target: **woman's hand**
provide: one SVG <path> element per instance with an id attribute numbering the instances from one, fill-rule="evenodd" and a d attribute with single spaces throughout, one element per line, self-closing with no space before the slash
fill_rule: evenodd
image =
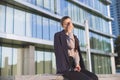
<path id="1" fill-rule="evenodd" d="M 68 22 L 66 29 L 67 32 L 70 33 L 71 33 L 74 27 L 72 22 Z"/>
<path id="2" fill-rule="evenodd" d="M 75 66 L 74 71 L 76 71 L 80 72 L 81 70 L 81 69 L 80 65 L 76 65 L 76 68 Z"/>

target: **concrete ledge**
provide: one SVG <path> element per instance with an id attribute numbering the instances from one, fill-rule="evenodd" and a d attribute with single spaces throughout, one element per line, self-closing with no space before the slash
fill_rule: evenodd
<path id="1" fill-rule="evenodd" d="M 61 75 L 56 74 L 58 75 L 50 74 L 46 74 L 42 75 L 30 75 L 16 76 L 12 76 L 4 77 L 0 77 L 0 80 L 66 80 L 68 79 L 64 79 Z M 102 75 L 98 75 L 99 79 L 100 80 L 120 80 L 120 74 L 106 74 Z"/>
<path id="2" fill-rule="evenodd" d="M 120 80 L 120 74 L 105 74 L 107 75 L 103 74 L 105 75 L 98 75 L 99 79 L 102 80 Z"/>

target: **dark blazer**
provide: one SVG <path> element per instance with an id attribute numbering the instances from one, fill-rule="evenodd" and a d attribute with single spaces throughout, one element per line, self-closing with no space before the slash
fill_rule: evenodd
<path id="1" fill-rule="evenodd" d="M 57 73 L 62 73 L 69 70 L 70 66 L 69 65 L 69 60 L 68 51 L 66 37 L 68 36 L 66 35 L 64 30 L 61 31 L 56 33 L 55 32 L 54 39 L 54 49 L 55 51 L 56 61 Z M 80 50 L 80 46 L 77 47 L 79 47 L 78 50 L 80 58 L 80 65 L 82 69 L 86 69 L 85 68 L 82 56 Z M 78 41 L 78 39 L 74 34 L 74 36 Z"/>

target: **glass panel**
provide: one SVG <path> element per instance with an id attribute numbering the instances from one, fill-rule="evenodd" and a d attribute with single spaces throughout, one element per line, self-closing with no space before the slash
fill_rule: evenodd
<path id="1" fill-rule="evenodd" d="M 43 18 L 43 39 L 49 40 L 49 23 L 47 18 Z"/>
<path id="2" fill-rule="evenodd" d="M 44 56 L 43 51 L 35 51 L 35 73 L 38 74 L 43 74 L 44 72 L 44 65 L 43 67 L 44 63 Z"/>
<path id="3" fill-rule="evenodd" d="M 42 38 L 42 17 L 41 16 L 37 16 L 37 38 L 43 39 Z"/>
<path id="4" fill-rule="evenodd" d="M 2 63 L 1 68 L 2 66 L 1 72 L 2 77 L 3 76 L 12 75 L 12 48 L 6 47 L 2 47 Z"/>
<path id="5" fill-rule="evenodd" d="M 35 37 L 36 39 L 37 33 L 37 16 L 33 14 L 32 17 L 33 21 L 31 22 L 33 23 L 32 28 L 32 37 Z"/>
<path id="6" fill-rule="evenodd" d="M 56 8 L 57 10 L 57 6 L 55 9 L 55 5 L 57 5 L 55 1 L 57 0 L 50 0 L 51 8 L 50 6 L 51 12 L 53 12 L 54 14 L 55 10 Z"/>
<path id="7" fill-rule="evenodd" d="M 0 32 L 4 32 L 5 30 L 5 6 L 1 5 L 0 6 Z"/>
<path id="8" fill-rule="evenodd" d="M 36 0 L 37 7 L 38 6 L 43 7 L 43 0 Z"/>
<path id="9" fill-rule="evenodd" d="M 32 37 L 32 14 L 28 13 L 26 13 L 26 36 Z"/>
<path id="10" fill-rule="evenodd" d="M 44 4 L 43 2 L 44 5 L 44 8 L 50 10 L 50 0 L 44 0 Z"/>
<path id="11" fill-rule="evenodd" d="M 6 10 L 6 32 L 9 33 L 13 33 L 13 8 L 7 7 Z"/>
<path id="12" fill-rule="evenodd" d="M 58 23 L 52 20 L 50 20 L 50 40 L 53 40 L 54 39 L 54 35 L 57 31 L 57 24 L 55 23 Z"/>
<path id="13" fill-rule="evenodd" d="M 52 56 L 50 52 L 45 52 L 45 73 L 51 73 L 52 72 L 51 68 L 52 70 L 52 57 L 51 59 Z"/>
<path id="14" fill-rule="evenodd" d="M 25 34 L 25 12 L 18 10 L 15 9 L 14 18 L 14 34 L 20 35 L 24 36 Z"/>
<path id="15" fill-rule="evenodd" d="M 59 14 L 60 14 L 60 8 L 61 0 L 55 0 L 56 2 L 55 7 L 56 13 Z M 57 9 L 58 10 L 56 10 L 56 9 Z"/>
<path id="16" fill-rule="evenodd" d="M 110 57 L 107 56 L 95 55 L 92 54 L 92 69 L 94 73 L 99 74 L 111 74 L 111 66 Z"/>

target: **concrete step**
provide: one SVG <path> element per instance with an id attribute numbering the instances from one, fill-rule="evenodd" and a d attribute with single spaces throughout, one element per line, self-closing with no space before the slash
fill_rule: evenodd
<path id="1" fill-rule="evenodd" d="M 30 75 L 16 76 L 12 76 L 4 77 L 0 77 L 0 80 L 66 80 L 68 79 L 64 79 L 61 75 L 56 74 L 58 75 L 49 74 L 46 74 L 42 75 Z M 120 74 L 103 74 L 105 75 L 101 74 L 103 75 L 98 75 L 99 79 L 100 80 L 120 80 Z"/>
<path id="2" fill-rule="evenodd" d="M 98 75 L 99 79 L 100 80 L 120 80 L 120 74 L 105 74 L 107 75 L 103 74 L 105 75 Z"/>

